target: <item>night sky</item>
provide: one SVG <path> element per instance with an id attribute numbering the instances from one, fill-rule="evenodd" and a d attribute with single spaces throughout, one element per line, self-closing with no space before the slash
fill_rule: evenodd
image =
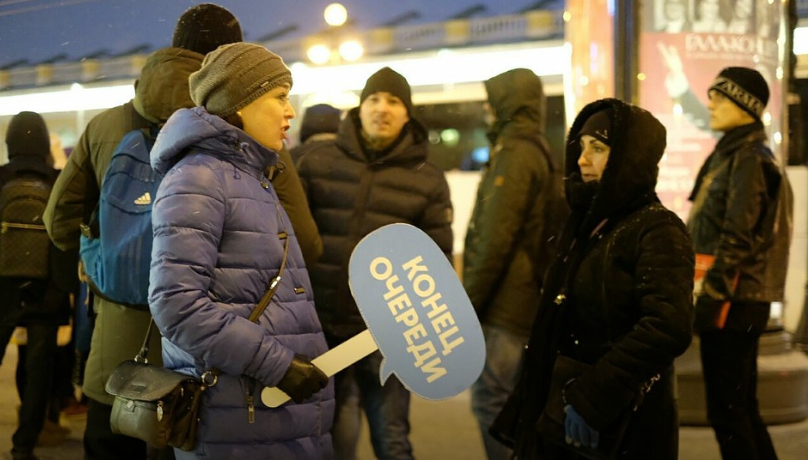
<path id="1" fill-rule="evenodd" d="M 52 60 L 56 62 L 73 61 L 103 51 L 110 55 L 123 53 L 143 44 L 151 45 L 149 51 L 169 45 L 175 22 L 185 9 L 203 1 L 181 0 L 0 0 L 0 68 L 18 60 L 27 59 L 31 65 Z M 419 18 L 406 22 L 407 25 L 443 21 L 471 7 L 482 5 L 486 8 L 472 17 L 482 17 L 516 13 L 539 2 L 530 0 L 342 0 L 358 28 L 367 29 L 379 26 L 413 10 L 421 14 Z M 299 29 L 282 38 L 298 38 L 325 28 L 322 11 L 332 0 L 297 0 L 281 2 L 276 0 L 219 0 L 217 3 L 229 9 L 239 18 L 247 40 L 255 41 L 271 33 L 296 24 Z M 558 1 L 547 1 L 546 4 L 564 4 Z"/>

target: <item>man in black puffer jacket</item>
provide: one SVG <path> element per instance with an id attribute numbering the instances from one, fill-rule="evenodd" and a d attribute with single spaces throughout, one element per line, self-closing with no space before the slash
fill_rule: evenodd
<path id="1" fill-rule="evenodd" d="M 769 97 L 769 88 L 761 74 L 750 68 L 731 67 L 722 70 L 709 90 L 710 128 L 725 133 L 701 168 L 691 198 L 693 204 L 688 225 L 697 253 L 716 257 L 714 263 L 706 272 L 701 290 L 697 288 L 695 331 L 700 335 L 701 355 L 706 389 L 708 416 L 725 459 L 777 459 L 773 445 L 759 414 L 756 392 L 758 341 L 768 322 L 771 301 L 783 301 L 788 252 L 790 243 L 792 206 L 790 186 L 766 143 L 766 135 L 761 117 Z"/>
<path id="2" fill-rule="evenodd" d="M 324 244 L 322 259 L 310 268 L 316 306 L 330 348 L 367 329 L 351 295 L 348 283 L 348 265 L 351 254 L 358 242 L 369 233 L 387 224 L 408 223 L 427 233 L 450 258 L 452 251 L 452 209 L 449 188 L 443 172 L 427 161 L 428 145 L 426 128 L 414 118 L 410 87 L 405 78 L 390 68 L 383 68 L 369 78 L 361 94 L 359 107 L 350 110 L 342 121 L 335 141 L 321 143 L 300 158 L 298 170 Z M 380 387 L 379 368 L 383 356 L 377 351 L 337 375 L 335 382 L 337 408 L 332 434 L 336 459 L 353 458 L 360 420 L 356 400 L 350 389 L 358 387 L 368 420 L 375 453 L 380 458 L 412 459 L 412 450 L 409 440 L 409 392 L 394 375 Z"/>
<path id="3" fill-rule="evenodd" d="M 479 186 L 474 210 L 465 240 L 463 272 L 464 286 L 483 326 L 486 342 L 486 365 L 481 376 L 472 387 L 472 409 L 478 420 L 489 460 L 509 460 L 512 452 L 489 435 L 487 431 L 516 385 L 524 351 L 530 335 L 530 327 L 536 315 L 544 274 L 554 253 L 555 243 L 568 211 L 563 192 L 563 171 L 553 157 L 544 135 L 546 102 L 541 79 L 528 69 L 513 69 L 485 81 L 487 102 L 494 117 L 488 135 L 491 142 L 491 154 Z"/>

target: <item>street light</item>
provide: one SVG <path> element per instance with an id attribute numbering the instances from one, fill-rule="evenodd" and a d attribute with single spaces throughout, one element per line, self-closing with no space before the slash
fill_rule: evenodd
<path id="1" fill-rule="evenodd" d="M 324 11 L 324 18 L 326 22 L 329 26 L 336 27 L 342 26 L 346 23 L 347 19 L 347 10 L 342 4 L 338 3 L 332 3 L 327 6 Z"/>
<path id="2" fill-rule="evenodd" d="M 348 14 L 346 9 L 342 4 L 332 3 L 325 8 L 323 16 L 329 28 L 320 34 L 319 41 L 308 48 L 306 54 L 311 62 L 318 65 L 328 64 L 329 62 L 338 63 L 342 61 L 352 62 L 362 58 L 365 49 L 357 39 L 346 39 L 345 26 L 348 21 Z"/>

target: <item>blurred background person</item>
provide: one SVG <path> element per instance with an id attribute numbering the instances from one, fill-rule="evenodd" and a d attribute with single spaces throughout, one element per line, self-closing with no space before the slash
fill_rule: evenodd
<path id="1" fill-rule="evenodd" d="M 488 430 L 515 387 L 521 367 L 524 351 L 536 313 L 544 275 L 555 249 L 556 236 L 568 211 L 563 196 L 563 175 L 561 166 L 556 163 L 544 134 L 546 123 L 546 100 L 541 79 L 528 69 L 512 69 L 484 82 L 487 94 L 487 107 L 492 116 L 488 134 L 491 144 L 491 157 L 484 168 L 464 246 L 463 283 L 482 325 L 486 343 L 486 364 L 480 377 L 472 386 L 472 409 L 478 421 L 489 460 L 510 460 L 512 451 L 491 437 Z"/>
<path id="2" fill-rule="evenodd" d="M 10 162 L 0 168 L 0 185 L 2 189 L 0 204 L 4 228 L 0 238 L 0 290 L 3 294 L 0 304 L 0 343 L 4 351 L 17 325 L 26 327 L 26 347 L 19 358 L 25 371 L 18 365 L 17 380 L 21 402 L 18 427 L 12 438 L 13 447 L 10 455 L 15 460 L 35 460 L 33 449 L 42 433 L 47 444 L 58 444 L 67 436 L 66 429 L 43 432 L 48 406 L 52 398 L 55 365 L 57 353 L 57 333 L 59 325 L 68 323 L 70 315 L 70 295 L 77 285 L 76 275 L 77 251 L 62 252 L 50 243 L 44 228 L 20 230 L 14 228 L 13 212 L 18 219 L 24 213 L 28 222 L 41 222 L 49 192 L 59 172 L 51 166 L 50 138 L 43 118 L 35 112 L 21 112 L 13 117 L 9 124 L 6 139 Z M 10 250 L 14 246 L 23 248 L 25 256 L 16 260 Z M 31 274 L 15 273 L 23 269 Z M 35 259 L 33 253 L 42 255 Z"/>
<path id="3" fill-rule="evenodd" d="M 299 144 L 290 149 L 291 158 L 294 164 L 298 163 L 300 158 L 308 151 L 316 148 L 316 144 L 320 142 L 332 141 L 336 139 L 341 117 L 341 111 L 333 106 L 326 104 L 316 104 L 306 109 L 301 124 L 299 135 Z"/>

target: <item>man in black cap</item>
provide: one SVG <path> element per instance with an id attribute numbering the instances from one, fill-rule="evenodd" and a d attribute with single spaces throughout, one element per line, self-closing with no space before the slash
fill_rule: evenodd
<path id="1" fill-rule="evenodd" d="M 700 336 L 701 356 L 706 390 L 708 418 L 714 430 L 724 459 L 777 459 L 776 453 L 759 412 L 756 391 L 758 344 L 769 318 L 771 302 L 783 302 L 788 252 L 790 243 L 792 206 L 790 185 L 767 144 L 762 118 L 769 96 L 769 88 L 761 74 L 751 68 L 729 67 L 721 71 L 709 90 L 710 128 L 724 134 L 700 170 L 690 199 L 693 203 L 688 224 L 697 254 L 705 260 L 707 268 L 701 287 L 696 286 L 695 330 Z"/>
<path id="2" fill-rule="evenodd" d="M 316 264 L 309 266 L 317 310 L 331 348 L 365 330 L 366 326 L 350 293 L 348 282 L 348 263 L 353 249 L 364 236 L 385 225 L 395 223 L 411 224 L 425 231 L 450 258 L 452 254 L 452 208 L 448 184 L 442 171 L 427 161 L 428 147 L 427 130 L 413 115 L 410 86 L 404 77 L 386 66 L 368 79 L 360 97 L 360 106 L 350 110 L 340 124 L 336 140 L 319 144 L 302 157 L 297 167 L 324 244 L 323 256 Z M 337 406 L 333 432 L 335 459 L 353 459 L 360 426 L 359 400 L 367 416 L 374 452 L 379 459 L 413 459 L 409 438 L 409 392 L 396 377 L 392 375 L 381 387 L 379 374 L 382 355 L 377 351 L 335 376 Z"/>
<path id="3" fill-rule="evenodd" d="M 204 56 L 221 45 L 242 41 L 242 32 L 237 20 L 227 9 L 211 4 L 202 4 L 190 8 L 179 18 L 174 31 L 172 47 L 160 49 L 150 55 L 135 85 L 135 98 L 123 105 L 109 109 L 93 118 L 85 130 L 54 186 L 45 216 L 45 225 L 54 244 L 62 250 L 75 250 L 79 245 L 82 224 L 87 224 L 98 203 L 100 186 L 108 168 L 114 150 L 123 136 L 134 129 L 158 129 L 176 109 L 195 107 L 190 95 L 188 79 L 190 74 L 200 69 Z M 121 362 L 133 358 L 139 350 L 151 318 L 149 312 L 131 308 L 94 296 L 95 322 L 90 354 L 86 364 L 83 392 L 90 398 L 84 439 L 85 459 L 146 459 L 146 445 L 143 441 L 112 433 L 109 421 L 114 398 L 105 391 L 105 384 L 112 370 Z M 149 358 L 161 365 L 160 339 L 153 333 Z"/>
<path id="4" fill-rule="evenodd" d="M 51 166 L 50 142 L 46 123 L 38 113 L 22 111 L 11 119 L 6 136 L 9 164 L 0 167 L 1 209 L 4 230 L 0 236 L 0 290 L 3 294 L 0 304 L 0 345 L 4 350 L 17 326 L 27 327 L 27 349 L 24 360 L 25 377 L 18 388 L 20 396 L 19 425 L 12 438 L 13 448 L 11 453 L 13 460 L 32 460 L 34 447 L 43 428 L 53 380 L 54 362 L 57 350 L 57 331 L 60 324 L 67 324 L 70 314 L 69 294 L 78 287 L 75 269 L 77 251 L 61 252 L 51 245 L 41 224 L 41 214 L 47 201 L 48 193 L 59 172 Z M 60 441 L 66 437 L 63 431 L 56 439 Z M 26 221 L 16 220 L 24 216 Z M 16 254 L 13 245 L 19 248 Z"/>

